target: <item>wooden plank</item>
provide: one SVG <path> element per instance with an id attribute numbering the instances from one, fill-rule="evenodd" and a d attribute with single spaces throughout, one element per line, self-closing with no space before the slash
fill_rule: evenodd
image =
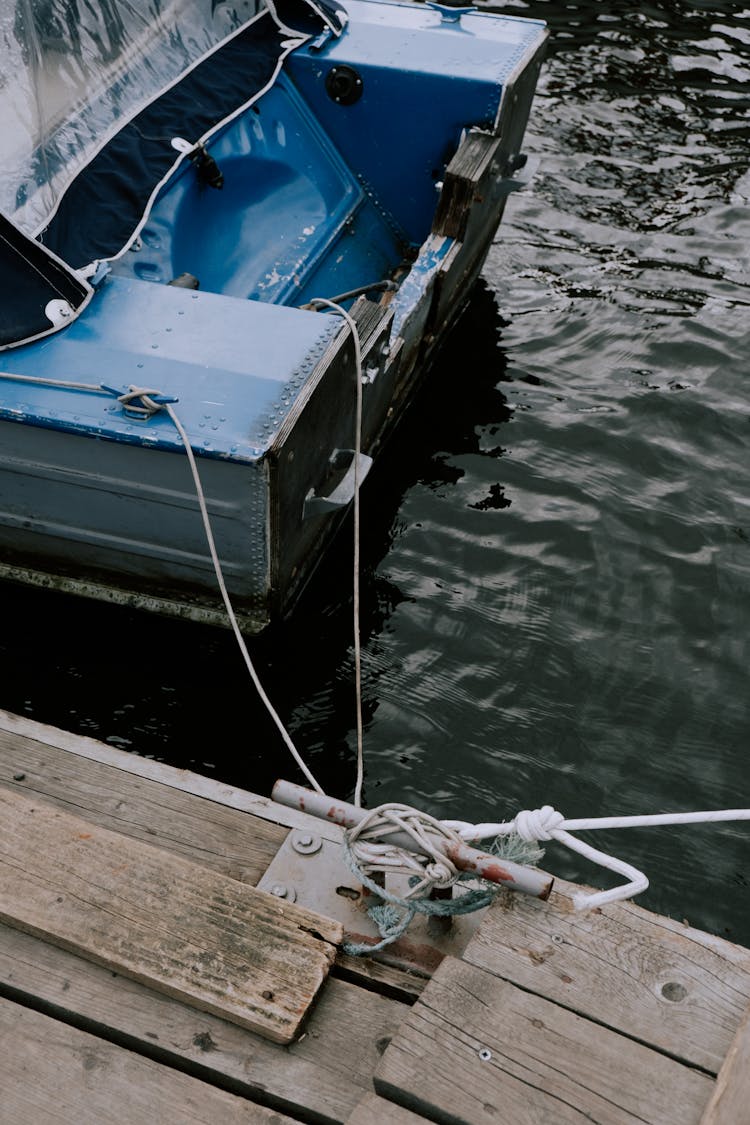
<path id="1" fill-rule="evenodd" d="M 81 955 L 274 1040 L 288 1043 L 298 1032 L 303 1017 L 326 976 L 343 932 L 340 924 L 160 850 L 97 827 L 61 811 L 0 787 L 0 920 Z"/>
<path id="2" fill-rule="evenodd" d="M 405 1005 L 329 977 L 305 1024 L 301 1038 L 282 1048 L 217 1017 L 205 1014 L 24 933 L 0 925 L 0 992 L 19 1002 L 40 1006 L 48 1013 L 126 1045 L 134 1050 L 211 1080 L 245 1096 L 271 1099 L 287 1112 L 334 1123 L 343 1122 L 372 1084 L 372 1073 L 407 1010 Z"/>
<path id="3" fill-rule="evenodd" d="M 291 817 L 294 825 L 339 843 L 343 830 L 333 825 L 275 804 L 269 800 L 175 768 L 0 710 L 0 782 L 23 793 L 39 795 L 46 801 L 101 826 L 159 846 L 254 886 L 263 875 L 287 835 L 286 816 Z M 362 982 L 385 994 L 405 999 L 418 994 L 427 979 L 414 973 L 392 969 L 366 958 L 351 958 L 339 953 L 337 963 L 346 979 Z M 279 816 L 279 825 L 267 819 Z"/>
<path id="4" fill-rule="evenodd" d="M 491 908 L 463 954 L 463 959 L 510 981 L 712 1073 L 717 1073 L 750 999 L 750 952 L 674 921 L 645 911 L 631 902 L 615 904 L 588 913 L 574 911 L 570 897 L 577 888 L 559 879 L 547 905 L 521 896 L 503 895 Z"/>
<path id="5" fill-rule="evenodd" d="M 217 803 L 287 827 L 296 827 L 314 831 L 317 835 L 340 842 L 342 830 L 300 811 L 279 806 L 269 798 L 243 790 L 215 779 L 118 749 L 85 736 L 65 731 L 0 709 L 0 729 L 12 734 L 20 734 L 88 760 L 102 763 L 123 771 Z"/>
<path id="6" fill-rule="evenodd" d="M 375 1077 L 375 1091 L 435 1121 L 461 1125 L 496 1125 L 500 1120 L 519 1125 L 544 1122 L 567 1125 L 597 1122 L 601 1125 L 687 1125 L 698 1121 L 711 1091 L 711 1079 L 691 1068 L 501 980 L 487 972 L 453 958 L 445 959 L 410 1012 L 384 1055 Z"/>
<path id="7" fill-rule="evenodd" d="M 0 778 L 9 787 L 44 800 L 101 826 L 161 847 L 244 882 L 255 884 L 262 876 L 287 834 L 287 830 L 269 822 L 157 783 L 0 728 Z"/>
<path id="8" fill-rule="evenodd" d="M 747 1119 L 750 1113 L 750 1010 L 748 1010 L 736 1033 L 717 1078 L 711 1098 L 701 1121 L 701 1125 L 735 1125 Z"/>
<path id="9" fill-rule="evenodd" d="M 446 168 L 442 189 L 439 196 L 432 227 L 433 234 L 464 241 L 469 217 L 475 201 L 481 203 L 490 181 L 500 175 L 500 140 L 491 134 L 482 132 L 470 132 L 466 136 Z"/>
<path id="10" fill-rule="evenodd" d="M 140 1125 L 150 1121 L 166 1125 L 291 1125 L 292 1119 L 163 1066 L 33 1011 L 0 999 L 0 1074 L 2 1078 L 2 1121 L 38 1125 Z"/>
<path id="11" fill-rule="evenodd" d="M 396 967 L 365 956 L 352 956 L 339 951 L 336 958 L 335 969 L 337 975 L 346 980 L 351 980 L 360 985 L 407 1002 L 412 1002 L 423 990 L 429 978 L 429 974 L 412 969 Z"/>
<path id="12" fill-rule="evenodd" d="M 365 1096 L 346 1121 L 346 1125 L 423 1125 L 425 1119 L 403 1108 L 372 1093 Z"/>

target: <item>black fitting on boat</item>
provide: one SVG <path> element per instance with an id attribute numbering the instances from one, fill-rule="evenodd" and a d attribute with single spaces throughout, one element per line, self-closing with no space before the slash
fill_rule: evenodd
<path id="1" fill-rule="evenodd" d="M 326 77 L 325 82 L 326 91 L 331 99 L 338 104 L 347 106 L 353 104 L 361 98 L 363 91 L 363 80 L 355 69 L 347 65 L 339 65 L 331 68 Z"/>
<path id="2" fill-rule="evenodd" d="M 368 296 L 380 292 L 394 292 L 398 290 L 398 284 L 391 280 L 384 280 L 372 284 L 364 285 L 340 294 L 328 299 L 315 298 L 300 307 L 304 309 L 316 311 L 324 309 L 331 304 L 336 304 L 355 299 L 360 296 Z"/>
<path id="3" fill-rule="evenodd" d="M 511 156 L 508 163 L 508 173 L 511 174 L 524 168 L 528 161 L 528 154 L 524 153 L 518 153 Z"/>
<path id="4" fill-rule="evenodd" d="M 209 153 L 203 144 L 198 144 L 190 154 L 190 158 L 195 166 L 199 181 L 205 185 L 217 189 L 222 189 L 224 182 L 224 177 L 216 161 Z"/>

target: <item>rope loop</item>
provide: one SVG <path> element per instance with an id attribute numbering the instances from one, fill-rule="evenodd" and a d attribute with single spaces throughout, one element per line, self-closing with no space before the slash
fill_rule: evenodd
<path id="1" fill-rule="evenodd" d="M 367 912 L 378 927 L 381 939 L 377 944 L 344 942 L 343 951 L 351 955 L 374 954 L 401 938 L 416 915 L 435 916 L 464 915 L 487 907 L 502 889 L 458 870 L 440 850 L 440 841 L 460 840 L 458 833 L 430 816 L 404 805 L 386 804 L 370 811 L 364 820 L 344 834 L 344 858 L 351 871 L 376 900 Z M 432 856 L 420 856 L 376 839 L 404 830 L 419 841 L 419 847 L 431 846 Z M 408 875 L 409 890 L 401 897 L 373 880 L 377 873 Z M 435 888 L 449 887 L 458 882 L 461 892 L 448 899 L 430 899 L 430 892 Z"/>
<path id="2" fill-rule="evenodd" d="M 165 395 L 157 389 L 131 385 L 126 392 L 117 395 L 117 401 L 122 405 L 124 412 L 130 416 L 146 420 L 162 410 L 168 405 L 179 401 L 174 397 Z"/>
<path id="3" fill-rule="evenodd" d="M 427 896 L 433 888 L 443 889 L 451 886 L 458 880 L 460 872 L 446 854 L 446 844 L 461 844 L 461 839 L 457 832 L 430 815 L 403 804 L 387 803 L 370 810 L 360 823 L 346 832 L 346 841 L 353 869 L 360 879 L 371 878 L 376 874 L 402 874 L 410 877 L 410 888 L 403 901 Z M 395 833 L 406 834 L 413 840 L 416 848 L 428 854 L 419 855 L 388 843 L 388 837 Z"/>
<path id="4" fill-rule="evenodd" d="M 574 833 L 581 831 L 712 823 L 750 820 L 750 809 L 740 809 L 665 813 L 568 819 L 548 804 L 539 809 L 520 811 L 512 821 L 472 823 L 461 821 L 448 821 L 448 825 L 459 833 L 464 841 L 474 843 L 492 838 L 504 838 L 513 833 L 525 840 L 552 840 L 576 852 L 591 862 L 625 877 L 627 881 L 608 890 L 595 893 L 577 892 L 573 897 L 574 907 L 579 910 L 596 908 L 640 894 L 648 888 L 650 882 L 644 873 L 626 862 L 597 848 L 578 838 Z"/>
<path id="5" fill-rule="evenodd" d="M 440 889 L 446 888 L 452 885 L 456 881 L 457 875 L 455 868 L 444 863 L 438 862 L 436 863 L 428 863 L 425 869 L 425 876 L 429 881 L 431 886 Z"/>

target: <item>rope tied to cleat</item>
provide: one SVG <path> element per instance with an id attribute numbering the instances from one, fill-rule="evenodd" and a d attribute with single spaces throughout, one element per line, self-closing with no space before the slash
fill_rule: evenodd
<path id="1" fill-rule="evenodd" d="M 416 913 L 439 915 L 462 914 L 487 906 L 503 886 L 547 899 L 553 879 L 541 871 L 518 864 L 537 862 L 542 852 L 523 854 L 523 848 L 541 840 L 558 842 L 599 866 L 624 876 L 628 881 L 606 891 L 574 893 L 573 902 L 576 911 L 589 910 L 630 898 L 649 888 L 647 875 L 619 858 L 595 848 L 571 834 L 575 831 L 681 825 L 750 820 L 750 809 L 666 813 L 616 817 L 567 819 L 551 806 L 521 811 L 510 821 L 476 823 L 440 820 L 405 805 L 387 804 L 369 811 L 283 781 L 277 781 L 271 794 L 274 800 L 345 827 L 344 849 L 347 864 L 367 888 L 389 906 L 406 912 L 397 926 L 392 910 L 384 913 L 374 906 L 370 912 L 383 937 L 382 945 L 358 947 L 354 952 L 372 952 L 399 938 Z M 374 880 L 376 875 L 407 874 L 413 882 L 406 895 L 395 896 Z M 484 899 L 464 896 L 460 884 L 471 879 L 480 881 Z M 432 900 L 428 897 L 435 888 L 457 885 L 457 894 L 452 900 Z M 471 845 L 491 840 L 485 852 L 477 851 Z M 407 853 L 421 852 L 421 859 Z"/>
<path id="2" fill-rule="evenodd" d="M 536 861 L 542 852 L 521 842 L 501 850 L 482 852 L 468 845 L 457 831 L 436 818 L 404 804 L 390 803 L 368 810 L 279 779 L 272 789 L 272 800 L 344 827 L 344 860 L 360 882 L 376 898 L 368 913 L 378 927 L 382 940 L 379 944 L 345 944 L 345 952 L 356 954 L 376 952 L 400 938 L 416 914 L 447 917 L 467 914 L 488 906 L 504 887 L 546 900 L 553 886 L 552 876 L 522 864 Z M 400 896 L 383 885 L 383 876 L 407 876 L 408 890 Z M 452 898 L 430 898 L 432 892 L 457 887 Z"/>
<path id="3" fill-rule="evenodd" d="M 372 954 L 400 939 L 417 913 L 438 918 L 465 915 L 489 906 L 504 886 L 513 885 L 545 898 L 552 886 L 552 879 L 537 880 L 531 872 L 526 883 L 513 884 L 506 878 L 500 881 L 500 875 L 513 877 L 510 868 L 494 862 L 493 856 L 471 858 L 459 833 L 437 818 L 403 804 L 388 803 L 367 811 L 359 823 L 344 833 L 344 859 L 356 878 L 378 899 L 367 912 L 379 929 L 381 941 L 376 944 L 345 942 L 343 951 L 353 955 Z M 385 888 L 385 875 L 406 875 L 409 890 L 398 896 Z M 432 897 L 435 890 L 445 891 L 455 886 L 461 893 L 445 898 Z M 407 836 L 413 844 L 409 849 L 393 843 L 393 837 Z M 474 865 L 493 878 L 482 877 L 473 869 Z"/>
<path id="4" fill-rule="evenodd" d="M 142 420 L 146 420 L 162 410 L 179 401 L 177 397 L 166 395 L 157 389 L 130 385 L 126 391 L 121 391 L 116 388 L 102 384 L 101 389 L 114 395 L 122 407 L 125 415 Z M 173 412 L 167 410 L 171 418 Z"/>
<path id="5" fill-rule="evenodd" d="M 344 952 L 354 955 L 373 954 L 401 938 L 417 914 L 443 918 L 469 914 L 489 906 L 504 886 L 513 886 L 545 898 L 551 888 L 553 880 L 536 872 L 524 871 L 513 864 L 495 862 L 497 857 L 476 852 L 466 846 L 458 833 L 436 818 L 406 805 L 389 803 L 365 812 L 361 820 L 344 834 L 344 859 L 355 876 L 376 898 L 367 912 L 379 929 L 381 941 L 375 944 L 344 942 Z M 401 896 L 388 889 L 376 876 L 406 875 L 409 889 Z M 455 896 L 443 898 L 431 897 L 435 890 L 446 890 L 455 886 L 458 892 Z M 405 837 L 412 843 L 409 848 L 393 843 Z M 479 877 L 477 869 L 484 871 L 484 877 Z"/>
<path id="6" fill-rule="evenodd" d="M 450 846 L 454 849 L 462 843 L 460 835 L 446 826 L 434 817 L 403 804 L 389 803 L 369 810 L 361 822 L 346 832 L 346 845 L 350 867 L 360 874 L 402 874 L 410 877 L 410 889 L 404 899 L 416 898 L 437 888 L 444 889 L 454 885 L 461 871 L 447 853 Z M 413 850 L 407 850 L 387 841 L 394 833 L 405 834 L 413 841 Z"/>

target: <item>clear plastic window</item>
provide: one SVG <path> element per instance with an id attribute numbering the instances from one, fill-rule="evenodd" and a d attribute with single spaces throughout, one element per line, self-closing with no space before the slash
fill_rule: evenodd
<path id="1" fill-rule="evenodd" d="M 0 209 L 28 234 L 36 234 L 46 223 L 68 183 L 118 128 L 228 35 L 257 13 L 258 0 L 237 0 L 231 4 L 217 0 L 10 0 L 0 5 L 0 126 L 4 159 L 0 164 Z"/>

